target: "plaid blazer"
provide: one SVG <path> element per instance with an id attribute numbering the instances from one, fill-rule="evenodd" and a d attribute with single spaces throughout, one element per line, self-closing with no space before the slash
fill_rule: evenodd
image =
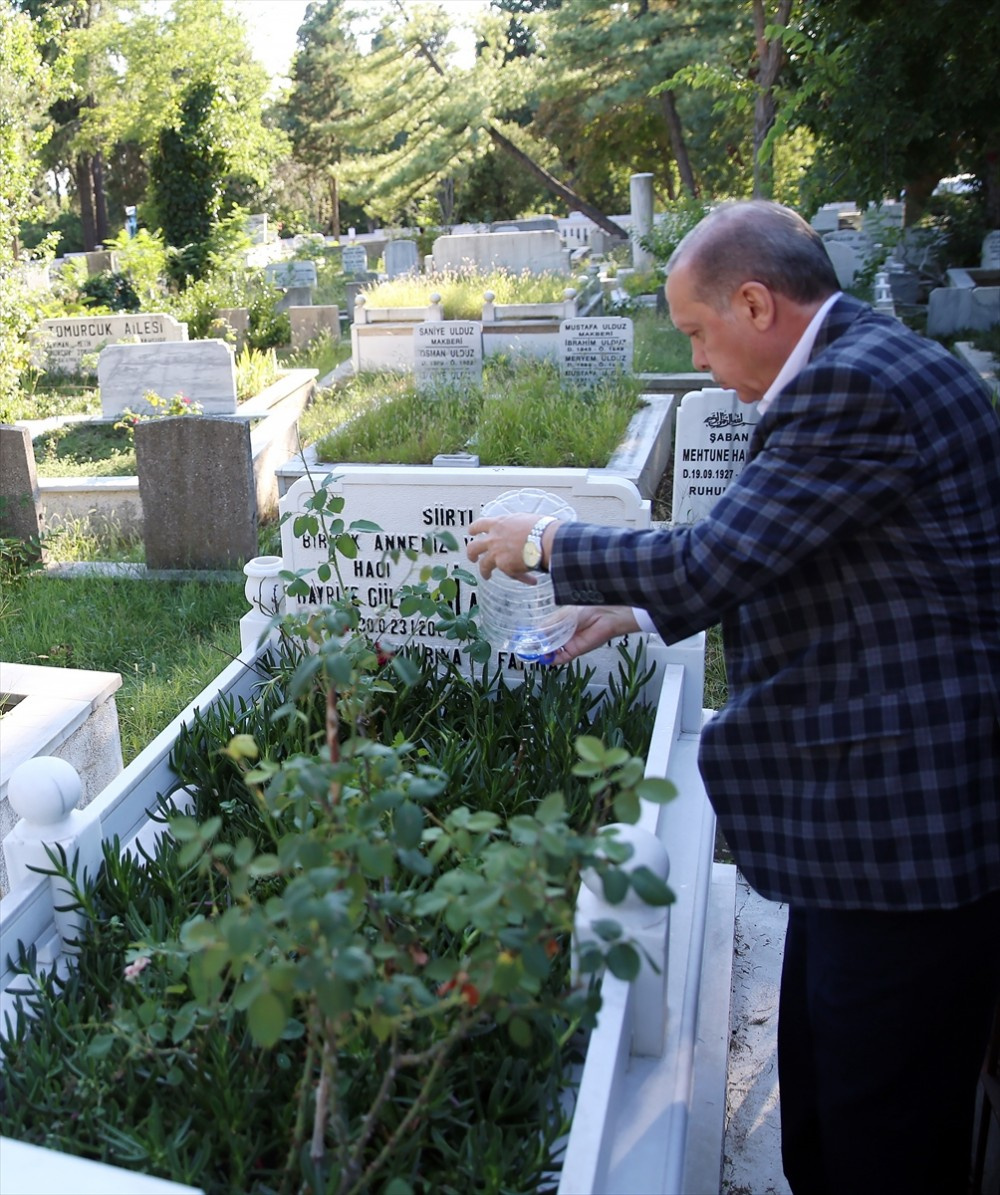
<path id="1" fill-rule="evenodd" d="M 567 523 L 556 532 L 550 566 L 558 601 L 579 604 L 629 604 L 645 608 L 668 643 L 722 622 L 730 700 L 703 730 L 699 760 L 706 787 L 734 856 L 753 886 L 768 898 L 830 908 L 913 909 L 959 906 L 1000 887 L 1000 419 L 981 380 L 942 347 L 846 295 L 835 303 L 821 327 L 809 364 L 774 400 L 754 430 L 746 466 L 705 519 L 689 527 L 639 532 Z"/>

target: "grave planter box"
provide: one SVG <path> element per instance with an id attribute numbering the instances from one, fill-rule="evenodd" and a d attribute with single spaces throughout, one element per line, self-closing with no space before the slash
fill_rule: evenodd
<path id="1" fill-rule="evenodd" d="M 491 292 L 485 292 L 482 312 L 476 323 L 481 324 L 484 356 L 503 354 L 557 358 L 559 348 L 559 325 L 562 320 L 599 313 L 603 302 L 603 291 L 595 275 L 583 275 L 574 286 L 567 287 L 562 301 L 547 303 L 497 304 Z M 356 298 L 352 328 L 352 361 L 356 372 L 388 370 L 412 371 L 414 367 L 414 328 L 418 323 L 443 321 L 445 317 L 439 295 L 432 294 L 426 307 L 379 308 L 368 305 L 363 294 Z"/>
<path id="2" fill-rule="evenodd" d="M 251 450 L 257 494 L 258 516 L 262 518 L 273 512 L 279 495 L 274 472 L 297 447 L 297 420 L 314 391 L 317 372 L 314 368 L 288 371 L 263 391 L 240 405 L 234 418 L 253 420 L 255 425 L 251 433 Z M 96 477 L 39 479 L 40 500 L 48 527 L 79 519 L 98 527 L 111 525 L 129 534 L 141 532 L 142 516 L 138 476 Z"/>
<path id="3" fill-rule="evenodd" d="M 671 909 L 661 973 L 646 971 L 631 984 L 606 976 L 602 991 L 603 1006 L 579 1073 L 571 1130 L 565 1145 L 559 1189 L 569 1195 L 615 1191 L 716 1190 L 721 1164 L 734 896 L 734 868 L 713 864 L 714 818 L 699 779 L 695 760 L 701 727 L 708 712 L 701 709 L 704 645 L 702 636 L 667 648 L 653 635 L 648 651 L 657 668 L 650 685 L 658 710 L 645 774 L 671 778 L 680 794 L 670 805 L 643 807 L 640 827 L 662 842 L 670 858 L 669 882 L 678 899 Z M 105 839 L 117 836 L 124 850 L 151 843 L 164 828 L 148 818 L 160 795 L 177 791 L 178 781 L 169 759 L 180 729 L 193 721 L 195 713 L 226 699 L 252 701 L 261 676 L 255 671 L 259 648 L 244 650 L 87 808 Z M 66 966 L 53 905 L 53 880 L 33 877 L 18 883 L 0 905 L 0 925 L 5 945 L 0 982 L 2 1012 L 9 1012 L 25 980 L 14 975 L 8 959 L 19 942 L 36 949 L 43 966 Z M 105 1176 L 106 1191 L 177 1190 L 176 1186 L 123 1173 Z M 27 1166 L 35 1152 L 7 1149 L 6 1156 Z M 195 1130 L 213 1135 L 220 1126 L 203 1125 Z M 72 1168 L 73 1162 L 60 1154 L 59 1165 Z"/>

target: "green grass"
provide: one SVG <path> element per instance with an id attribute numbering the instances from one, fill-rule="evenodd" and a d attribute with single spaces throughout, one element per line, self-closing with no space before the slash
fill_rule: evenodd
<path id="1" fill-rule="evenodd" d="M 0 422 L 7 423 L 29 420 L 36 420 L 65 415 L 100 415 L 101 409 L 99 390 L 92 383 L 79 379 L 61 378 L 57 380 L 47 379 L 42 375 L 33 372 L 26 378 L 27 386 L 18 394 L 0 403 Z"/>
<path id="2" fill-rule="evenodd" d="M 318 436 L 320 460 L 370 463 L 429 464 L 436 454 L 474 451 L 483 465 L 579 466 L 604 466 L 621 441 L 638 404 L 639 383 L 631 379 L 612 380 L 587 392 L 561 386 L 555 364 L 537 360 L 513 366 L 495 357 L 484 371 L 482 387 L 446 388 L 429 394 L 417 391 L 409 377 L 395 374 L 363 375 L 350 381 L 332 397 L 346 418 L 332 432 Z"/>
<path id="3" fill-rule="evenodd" d="M 134 476 L 137 468 L 133 437 L 128 430 L 116 427 L 111 423 L 68 423 L 35 437 L 33 443 L 38 477 Z"/>
<path id="4" fill-rule="evenodd" d="M 10 662 L 118 672 L 123 684 L 116 696 L 124 759 L 127 763 L 217 675 L 239 651 L 239 619 L 247 608 L 240 581 L 147 581 L 100 577 L 56 578 L 32 571 L 3 581 L 3 599 L 0 605 L 0 658 Z"/>
<path id="5" fill-rule="evenodd" d="M 675 328 L 669 319 L 649 309 L 642 309 L 632 316 L 634 333 L 633 368 L 636 373 L 669 373 L 693 371 L 689 338 Z"/>
<path id="6" fill-rule="evenodd" d="M 374 308 L 403 307 L 426 307 L 433 292 L 441 296 L 445 317 L 451 319 L 481 319 L 484 292 L 491 291 L 497 304 L 549 303 L 563 300 L 566 287 L 575 287 L 575 280 L 564 275 L 523 273 L 515 274 L 503 269 L 486 273 L 470 270 L 451 270 L 428 276 L 404 276 L 364 288 L 366 306 Z"/>

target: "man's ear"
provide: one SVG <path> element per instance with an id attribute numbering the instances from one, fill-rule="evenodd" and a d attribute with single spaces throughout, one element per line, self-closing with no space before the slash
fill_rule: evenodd
<path id="1" fill-rule="evenodd" d="M 776 306 L 774 296 L 768 287 L 758 281 L 749 280 L 740 285 L 734 298 L 734 305 L 740 313 L 750 320 L 758 331 L 767 331 L 776 319 Z"/>

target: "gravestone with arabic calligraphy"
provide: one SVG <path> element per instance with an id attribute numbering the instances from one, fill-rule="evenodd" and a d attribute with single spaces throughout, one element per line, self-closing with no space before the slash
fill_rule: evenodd
<path id="1" fill-rule="evenodd" d="M 741 403 L 734 390 L 705 389 L 685 394 L 676 415 L 675 451 L 672 504 L 673 522 L 690 524 L 705 516 L 743 468 L 753 429 L 759 418 L 755 404 Z"/>

